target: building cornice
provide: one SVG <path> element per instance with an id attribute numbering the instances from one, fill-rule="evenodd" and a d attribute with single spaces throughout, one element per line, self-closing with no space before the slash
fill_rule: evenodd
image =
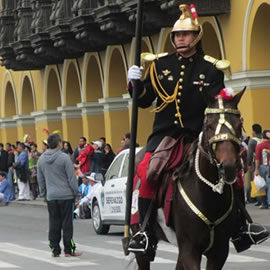
<path id="1" fill-rule="evenodd" d="M 77 104 L 77 107 L 81 110 L 81 114 L 84 115 L 99 115 L 104 113 L 104 106 L 98 102 L 84 102 L 86 103 L 81 103 Z"/>
<path id="2" fill-rule="evenodd" d="M 44 111 L 32 112 L 31 114 L 35 119 L 35 123 L 46 122 L 57 122 L 61 120 L 61 113 L 59 111 L 55 110 L 42 110 Z"/>
<path id="3" fill-rule="evenodd" d="M 28 126 L 35 125 L 35 118 L 31 115 L 17 115 L 12 118 L 17 122 L 17 126 Z"/>
<path id="4" fill-rule="evenodd" d="M 104 112 L 119 111 L 129 110 L 128 109 L 128 101 L 123 99 L 122 97 L 118 97 L 116 98 L 107 98 L 99 99 L 99 103 L 103 105 L 104 109 Z"/>
<path id="5" fill-rule="evenodd" d="M 232 79 L 228 80 L 225 80 L 225 83 L 226 87 L 231 87 L 236 90 L 240 90 L 246 87 L 249 89 L 259 89 L 270 88 L 270 70 L 263 70 L 259 71 L 246 71 L 232 74 Z"/>
<path id="6" fill-rule="evenodd" d="M 4 118 L 0 119 L 0 128 L 2 129 L 13 128 L 17 128 L 17 121 L 13 118 Z"/>
<path id="7" fill-rule="evenodd" d="M 81 118 L 82 114 L 82 110 L 76 106 L 62 106 L 64 107 L 59 107 L 58 106 L 57 111 L 61 113 L 61 118 L 62 120 L 66 119 L 70 119 Z"/>

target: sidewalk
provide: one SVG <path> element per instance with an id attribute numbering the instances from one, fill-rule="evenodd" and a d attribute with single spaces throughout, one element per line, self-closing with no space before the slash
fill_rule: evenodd
<path id="1" fill-rule="evenodd" d="M 24 201 L 17 201 L 15 200 L 8 203 L 13 204 L 14 204 L 18 205 L 36 207 L 45 207 L 48 205 L 44 202 L 44 198 L 37 198 L 36 200 Z"/>

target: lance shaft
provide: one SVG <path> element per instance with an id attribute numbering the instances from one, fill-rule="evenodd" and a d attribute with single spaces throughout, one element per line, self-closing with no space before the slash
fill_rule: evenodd
<path id="1" fill-rule="evenodd" d="M 130 149 L 129 156 L 129 164 L 127 184 L 126 197 L 126 203 L 125 224 L 124 237 L 129 237 L 129 231 L 131 212 L 132 200 L 133 182 L 135 166 L 136 142 L 137 129 L 138 113 L 138 88 L 140 83 L 137 79 L 134 83 L 132 95 L 132 108 L 131 131 Z M 144 0 L 138 0 L 137 8 L 136 25 L 136 31 L 135 36 L 136 40 L 135 49 L 135 65 L 140 66 L 141 42 L 142 35 L 143 19 L 143 10 Z"/>

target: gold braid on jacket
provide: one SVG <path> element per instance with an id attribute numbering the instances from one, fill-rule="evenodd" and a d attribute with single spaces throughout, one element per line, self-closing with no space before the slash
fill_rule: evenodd
<path id="1" fill-rule="evenodd" d="M 180 79 L 177 81 L 173 94 L 171 95 L 168 94 L 161 84 L 160 80 L 159 80 L 156 68 L 155 62 L 153 61 L 150 67 L 150 76 L 152 85 L 154 89 L 163 102 L 162 104 L 154 109 L 153 112 L 160 112 L 166 108 L 169 103 L 175 102 L 176 106 L 176 113 L 180 123 L 181 127 L 185 127 L 184 126 L 182 122 L 182 116 L 181 116 L 179 104 L 177 102 L 177 96 L 180 80 Z"/>

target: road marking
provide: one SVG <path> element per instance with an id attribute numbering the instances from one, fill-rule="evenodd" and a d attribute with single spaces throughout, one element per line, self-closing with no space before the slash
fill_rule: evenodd
<path id="1" fill-rule="evenodd" d="M 82 260 L 81 258 L 77 257 L 66 258 L 62 257 L 56 258 L 52 258 L 50 252 L 45 251 L 37 249 L 24 247 L 19 245 L 8 243 L 1 243 L 0 250 L 0 252 L 11 254 L 23 257 L 30 259 L 44 262 L 62 267 L 86 266 L 96 265 L 98 265 L 97 264 L 88 260 Z"/>
<path id="2" fill-rule="evenodd" d="M 255 257 L 243 255 L 234 254 L 230 252 L 227 261 L 227 262 L 234 263 L 253 262 L 265 262 L 268 260 Z M 174 246 L 163 241 L 160 241 L 158 245 L 158 251 L 161 251 L 171 253 L 178 254 L 178 248 Z M 270 253 L 270 247 L 262 246 L 255 246 L 249 249 L 253 251 L 258 251 Z M 120 241 L 106 241 L 107 243 L 117 245 L 121 244 Z M 230 247 L 233 248 L 233 246 Z"/>
<path id="3" fill-rule="evenodd" d="M 102 248 L 84 245 L 79 243 L 76 243 L 76 244 L 82 251 L 92 253 L 98 254 L 103 256 L 107 256 L 122 260 L 124 260 L 125 258 L 123 251 L 119 251 L 114 249 Z M 173 264 L 177 263 L 175 261 L 159 257 L 156 257 L 155 262 L 156 263 L 169 264 Z M 126 259 L 128 260 L 130 259 L 128 258 Z M 132 258 L 131 259 L 132 261 Z"/>
<path id="4" fill-rule="evenodd" d="M 230 253 L 229 254 L 228 258 L 226 262 L 233 263 L 240 263 L 255 262 L 253 263 L 262 262 L 266 262 L 267 260 L 255 257 L 247 256 L 243 255 L 239 255 Z"/>
<path id="5" fill-rule="evenodd" d="M 1 261 L 0 262 L 0 269 L 3 268 L 7 269 L 8 268 L 19 268 L 21 267 L 12 264 Z"/>

